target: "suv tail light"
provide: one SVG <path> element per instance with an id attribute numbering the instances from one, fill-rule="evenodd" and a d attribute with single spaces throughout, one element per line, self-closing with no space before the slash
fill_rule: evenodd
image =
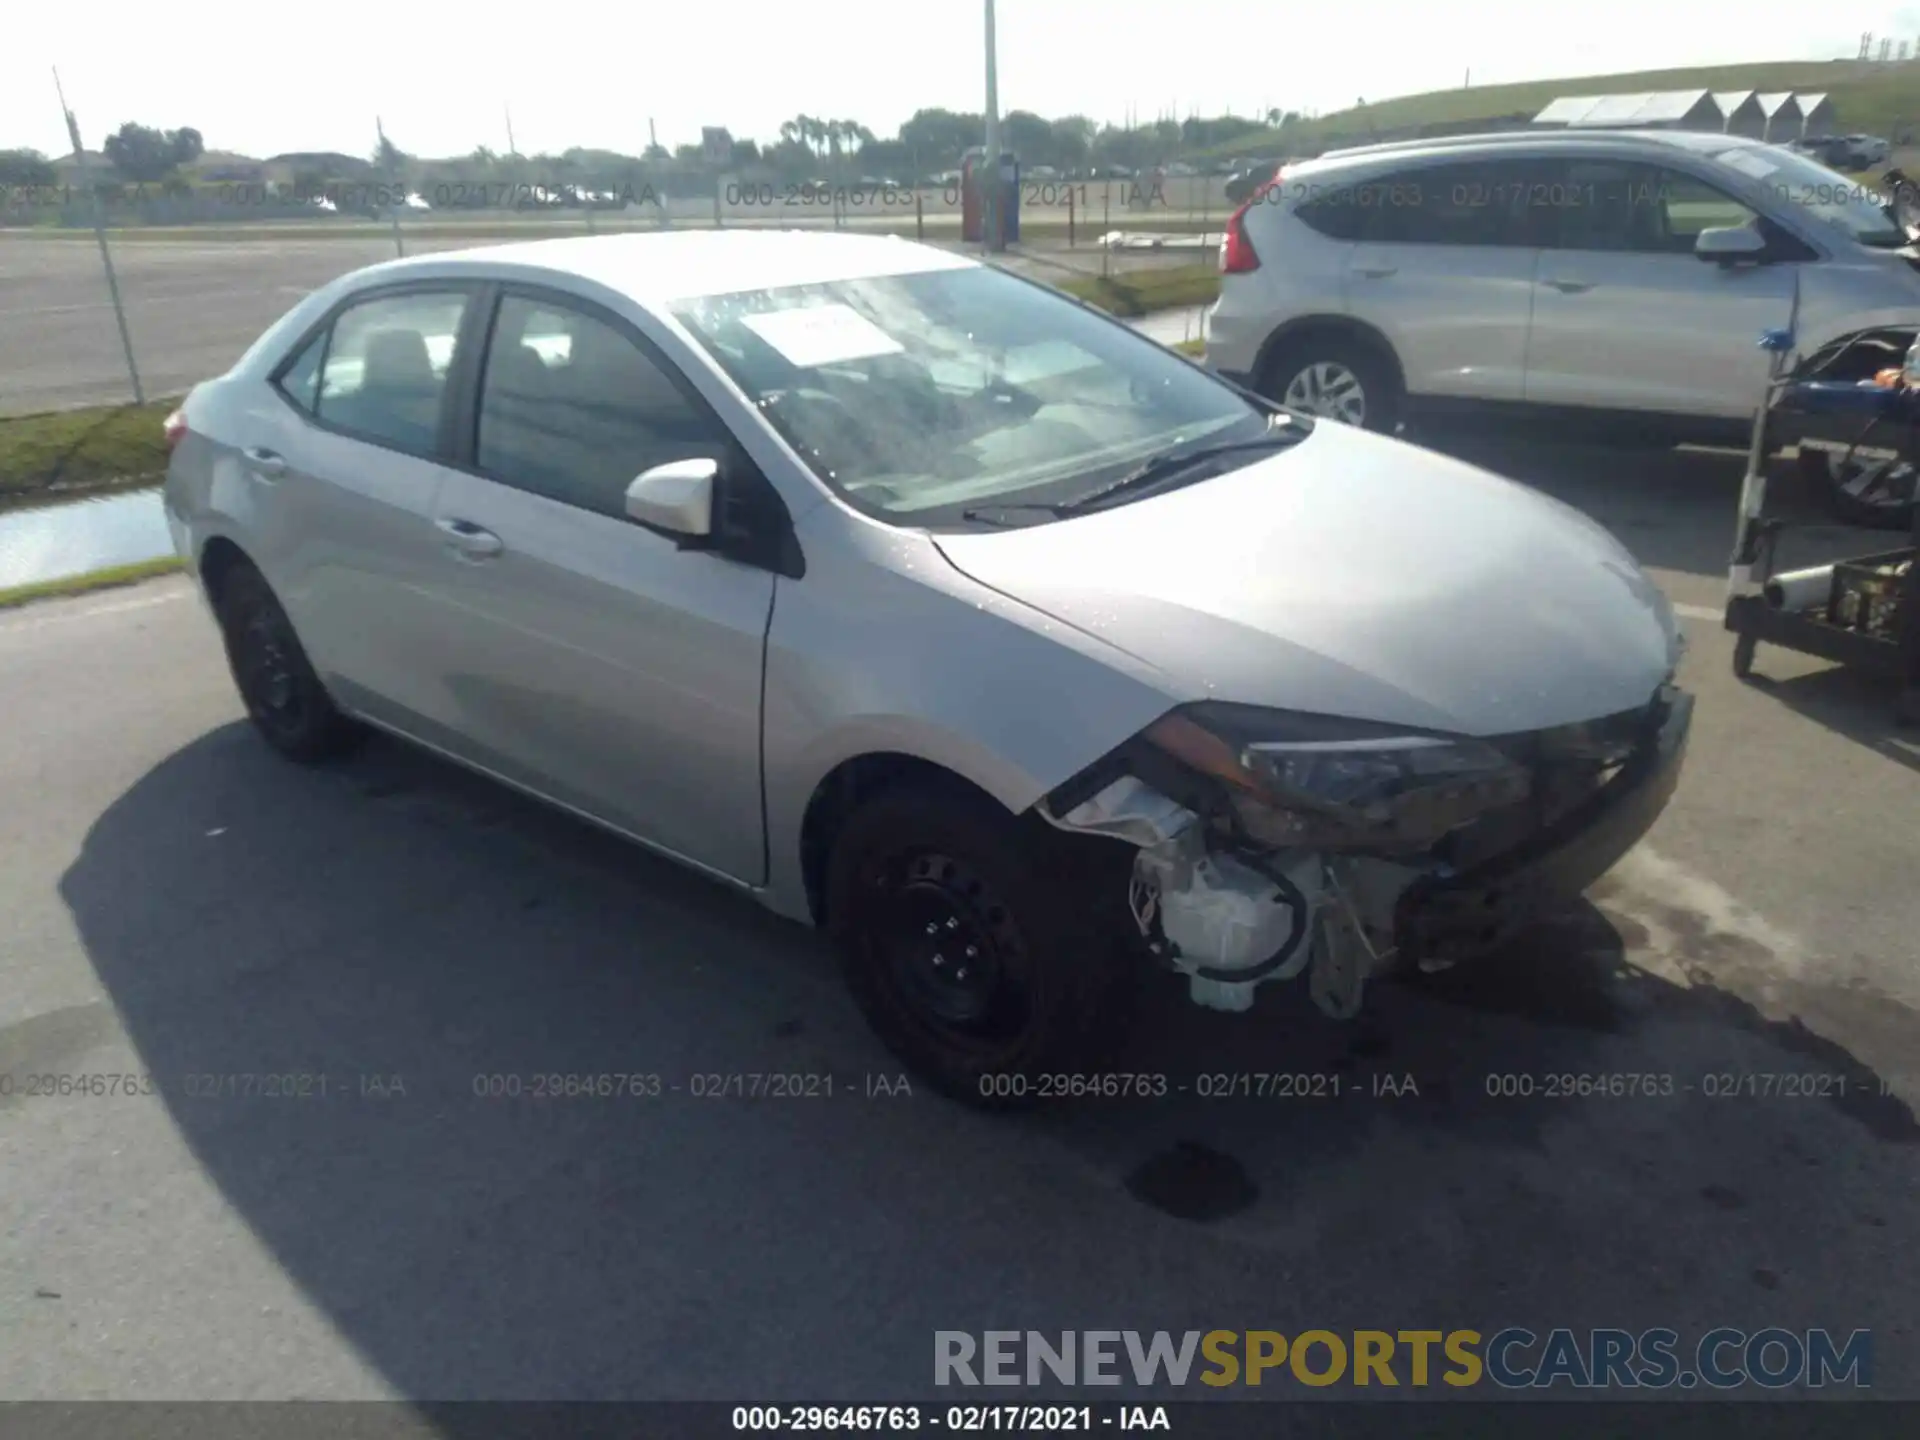
<path id="1" fill-rule="evenodd" d="M 1255 189 L 1246 201 L 1237 208 L 1227 222 L 1221 247 L 1220 263 L 1222 274 L 1244 274 L 1257 270 L 1262 263 L 1245 230 L 1244 217 L 1256 205 L 1264 203 L 1266 195 L 1284 179 L 1285 168 L 1277 168 L 1272 178 Z"/>
<path id="2" fill-rule="evenodd" d="M 175 449 L 187 432 L 187 424 L 183 409 L 175 409 L 163 420 L 163 434 L 165 443 L 169 452 Z"/>
<path id="3" fill-rule="evenodd" d="M 1237 208 L 1227 222 L 1220 254 L 1220 266 L 1222 274 L 1243 274 L 1258 270 L 1260 260 L 1244 228 L 1244 216 L 1264 192 L 1264 188 Z"/>

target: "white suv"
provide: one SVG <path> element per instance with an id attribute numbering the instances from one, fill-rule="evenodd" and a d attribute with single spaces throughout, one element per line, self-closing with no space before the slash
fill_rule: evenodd
<path id="1" fill-rule="evenodd" d="M 1920 328 L 1920 263 L 1880 195 L 1799 153 L 1726 134 L 1664 131 L 1486 135 L 1370 146 L 1289 164 L 1230 220 L 1221 250 L 1222 293 L 1208 315 L 1208 363 L 1225 375 L 1296 408 L 1389 432 L 1411 415 L 1464 406 L 1613 420 L 1630 413 L 1633 430 L 1691 438 L 1743 434 L 1768 374 L 1760 333 L 1791 326 L 1806 357 L 1857 330 Z M 1866 465 L 1807 450 L 1835 505 L 1858 521 L 1884 524 L 1913 503 L 1913 469 L 1882 464 L 1865 480 Z"/>

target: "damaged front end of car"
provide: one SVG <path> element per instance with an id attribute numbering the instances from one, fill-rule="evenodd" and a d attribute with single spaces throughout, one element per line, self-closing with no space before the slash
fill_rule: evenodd
<path id="1" fill-rule="evenodd" d="M 1337 1019 L 1358 1014 L 1368 981 L 1402 965 L 1436 970 L 1502 945 L 1550 906 L 1580 894 L 1637 842 L 1663 809 L 1678 779 L 1693 699 L 1668 683 L 1637 710 L 1549 730 L 1479 739 L 1218 702 L 1181 706 L 1044 798 L 1038 811 L 1058 829 L 1122 841 L 1136 847 L 1127 901 L 1140 935 L 1153 954 L 1186 976 L 1194 1003 L 1221 1010 L 1247 1010 L 1259 985 L 1306 975 L 1315 1005 Z"/>

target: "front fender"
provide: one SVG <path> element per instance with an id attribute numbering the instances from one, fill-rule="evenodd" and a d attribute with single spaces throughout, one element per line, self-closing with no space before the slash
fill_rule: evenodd
<path id="1" fill-rule="evenodd" d="M 830 503 L 820 523 L 801 522 L 810 571 L 803 581 L 779 583 L 767 644 L 762 751 L 768 854 L 767 904 L 803 921 L 809 914 L 801 861 L 802 822 L 819 784 L 843 762 L 863 755 L 900 754 L 938 766 L 972 783 L 1016 814 L 1184 700 L 1168 677 L 1139 659 L 973 581 L 953 568 L 924 534 L 872 526 Z"/>

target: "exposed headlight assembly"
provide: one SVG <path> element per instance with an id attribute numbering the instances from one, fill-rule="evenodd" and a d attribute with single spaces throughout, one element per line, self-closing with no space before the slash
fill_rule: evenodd
<path id="1" fill-rule="evenodd" d="M 1527 768 L 1488 744 L 1466 738 L 1420 733 L 1372 723 L 1209 702 L 1177 709 L 1147 729 L 1145 738 L 1166 753 L 1226 786 L 1237 818 L 1255 842 L 1276 847 L 1404 851 L 1429 847 L 1482 814 L 1527 799 L 1531 789 Z"/>

